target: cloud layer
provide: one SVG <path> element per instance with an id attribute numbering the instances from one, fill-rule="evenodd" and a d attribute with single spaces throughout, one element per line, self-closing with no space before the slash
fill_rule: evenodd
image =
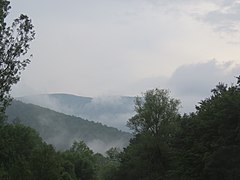
<path id="1" fill-rule="evenodd" d="M 189 0 L 175 0 L 171 1 L 163 0 L 125 0 L 121 1 L 111 0 L 96 1 L 98 0 L 82 1 L 73 0 L 69 2 L 53 0 L 33 1 L 22 0 L 12 2 L 11 18 L 21 13 L 26 13 L 32 18 L 36 28 L 37 37 L 31 48 L 34 58 L 27 70 L 23 73 L 21 82 L 15 88 L 14 95 L 19 96 L 31 94 L 61 92 L 86 96 L 119 95 L 134 96 L 151 87 L 157 86 L 166 87 L 166 80 L 174 74 L 176 69 L 181 68 L 186 64 L 201 64 L 210 59 L 216 59 L 216 63 L 222 63 L 228 61 L 240 63 L 239 48 L 240 37 L 238 31 L 239 17 L 239 1 L 233 0 L 205 0 L 201 1 Z"/>
<path id="2" fill-rule="evenodd" d="M 129 88 L 133 91 L 131 93 L 144 92 L 148 90 L 156 88 L 163 89 L 169 89 L 171 92 L 171 96 L 180 100 L 182 104 L 181 113 L 195 112 L 195 106 L 202 100 L 210 96 L 212 89 L 220 82 L 230 85 L 232 84 L 236 84 L 236 78 L 234 78 L 240 74 L 240 64 L 236 64 L 232 62 L 219 63 L 215 60 L 211 60 L 203 63 L 188 64 L 178 67 L 170 77 L 157 77 L 139 82 L 135 84 L 129 84 Z M 107 96 L 103 96 L 92 98 L 60 94 L 54 95 L 42 95 L 25 97 L 19 99 L 28 103 L 32 103 L 71 115 L 79 116 L 86 119 L 97 122 L 120 129 L 124 131 L 130 131 L 126 126 L 128 119 L 134 115 L 134 97 Z"/>

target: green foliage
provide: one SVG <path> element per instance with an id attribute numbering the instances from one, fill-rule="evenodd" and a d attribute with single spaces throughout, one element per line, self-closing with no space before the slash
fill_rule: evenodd
<path id="1" fill-rule="evenodd" d="M 204 179 L 215 180 L 235 180 L 240 179 L 240 157 L 239 155 L 240 151 L 240 147 L 235 145 L 234 145 L 226 147 L 226 146 L 221 147 L 217 150 L 207 159 L 204 170 Z"/>
<path id="2" fill-rule="evenodd" d="M 62 166 L 61 178 L 64 180 L 74 180 L 76 179 L 75 170 L 74 164 L 72 163 L 68 160 L 62 156 L 61 157 L 61 168 Z"/>
<path id="3" fill-rule="evenodd" d="M 73 179 L 70 174 L 69 174 L 66 172 L 64 172 L 61 177 L 61 180 L 73 180 Z"/>
<path id="4" fill-rule="evenodd" d="M 107 158 L 111 160 L 112 161 L 119 161 L 120 155 L 121 150 L 119 148 L 113 147 L 111 148 L 107 151 L 106 152 Z"/>
<path id="5" fill-rule="evenodd" d="M 11 99 L 9 94 L 12 85 L 18 82 L 20 78 L 21 71 L 24 70 L 27 65 L 30 61 L 29 58 L 25 57 L 30 47 L 30 43 L 34 38 L 35 33 L 30 19 L 25 15 L 20 15 L 20 17 L 14 20 L 11 26 L 7 26 L 5 19 L 7 16 L 10 8 L 9 1 L 5 0 L 1 0 L 0 3 L 0 85 L 1 83 L 0 90 L 0 107 L 1 121 L 4 117 L 3 114 L 7 105 L 8 105 Z"/>
<path id="6" fill-rule="evenodd" d="M 223 84 L 219 84 L 216 88 L 212 90 L 213 93 L 211 97 L 203 100 L 197 108 L 197 113 L 183 117 L 180 126 L 181 126 L 181 130 L 175 143 L 176 149 L 178 156 L 178 172 L 177 172 L 179 179 L 239 179 L 240 172 L 239 169 L 240 163 L 239 158 L 240 151 L 239 147 L 240 143 L 240 92 L 237 86 L 228 87 Z"/>
<path id="7" fill-rule="evenodd" d="M 120 158 L 121 150 L 119 148 L 113 147 L 106 151 L 106 161 L 103 165 L 102 163 L 101 174 L 101 176 L 103 180 L 112 180 L 116 179 L 116 175 L 118 170 L 119 170 L 120 164 Z"/>
<path id="8" fill-rule="evenodd" d="M 77 154 L 81 156 L 86 156 L 91 157 L 93 155 L 93 151 L 82 141 L 74 141 L 74 142 L 71 148 L 70 147 L 70 151 Z"/>
<path id="9" fill-rule="evenodd" d="M 129 120 L 127 125 L 137 133 L 146 132 L 150 132 L 152 135 L 157 136 L 161 133 L 162 133 L 167 130 L 163 128 L 165 127 L 163 124 L 169 123 L 174 120 L 178 117 L 178 107 L 180 103 L 180 101 L 169 97 L 169 91 L 165 90 L 162 90 L 156 89 L 154 90 L 150 90 L 145 93 L 143 97 L 137 97 L 135 103 L 135 110 L 137 114 Z"/>
<path id="10" fill-rule="evenodd" d="M 147 179 L 198 180 L 234 180 L 240 178 L 240 161 L 239 157 L 240 151 L 240 96 L 239 85 L 228 87 L 223 84 L 219 84 L 212 91 L 213 94 L 208 98 L 200 102 L 199 106 L 196 107 L 197 111 L 188 115 L 184 114 L 181 118 L 177 113 L 176 108 L 172 108 L 173 112 L 169 111 L 162 116 L 159 109 L 163 109 L 159 105 L 156 95 L 154 98 L 154 90 L 150 91 L 150 95 L 146 93 L 149 97 L 138 98 L 136 101 L 136 109 L 137 114 L 129 120 L 129 126 L 135 130 L 135 136 L 130 142 L 129 146 L 125 149 L 121 156 L 121 162 L 119 170 L 117 174 L 118 179 Z M 170 112 L 174 116 L 165 116 Z M 162 102 L 172 102 L 166 100 Z M 163 119 L 155 117 L 164 117 Z M 164 103 L 161 104 L 166 107 Z"/>
<path id="11" fill-rule="evenodd" d="M 175 134 L 174 130 L 176 130 L 176 121 L 179 117 L 178 108 L 180 101 L 169 97 L 169 93 L 167 90 L 163 90 L 155 89 L 146 92 L 143 97 L 137 97 L 135 103 L 135 110 L 137 114 L 128 121 L 128 126 L 135 131 L 135 137 L 131 140 L 129 145 L 122 154 L 121 158 L 121 162 L 119 174 L 120 179 L 150 179 L 148 180 L 166 179 L 168 170 L 170 166 L 169 159 L 170 143 Z"/>
<path id="12" fill-rule="evenodd" d="M 28 127 L 18 124 L 14 125 L 5 125 L 0 127 L 0 158 L 2 161 L 7 167 L 11 165 L 13 161 L 18 160 L 14 158 L 28 157 L 33 149 L 41 144 L 41 139 L 36 132 L 36 131 Z"/>
<path id="13" fill-rule="evenodd" d="M 92 175 L 94 163 L 93 152 L 85 145 L 81 143 L 75 143 L 72 149 L 67 152 L 61 153 L 57 153 L 53 147 L 44 143 L 37 133 L 33 129 L 20 124 L 8 124 L 1 126 L 0 131 L 0 178 L 4 180 L 6 179 L 11 180 L 27 180 L 25 179 L 34 180 L 53 180 L 66 179 L 77 180 L 77 173 L 81 172 L 81 178 L 84 177 L 83 179 L 91 179 L 90 176 Z"/>
<path id="14" fill-rule="evenodd" d="M 74 165 L 75 169 L 75 174 L 77 179 L 86 180 L 96 179 L 95 160 L 93 151 L 89 149 L 83 141 L 78 141 L 80 142 L 75 141 L 70 149 L 66 151 L 62 154 L 64 158 L 65 159 L 69 161 Z"/>
<path id="15" fill-rule="evenodd" d="M 54 180 L 58 180 L 60 177 L 60 169 L 61 171 L 59 157 L 52 146 L 53 145 L 48 145 L 44 143 L 40 148 L 37 148 L 32 151 L 32 154 L 30 158 L 30 168 L 32 172 L 32 176 L 37 180 L 47 180 L 49 179 Z"/>
<path id="16" fill-rule="evenodd" d="M 100 180 L 115 180 L 117 175 L 117 173 L 119 169 L 120 163 L 120 149 L 116 148 L 111 148 L 107 151 L 106 152 L 106 157 L 101 154 L 98 153 L 94 155 L 95 160 L 96 164 L 97 179 Z"/>
<path id="17" fill-rule="evenodd" d="M 146 179 L 151 180 L 164 179 L 166 176 L 166 172 L 168 165 L 168 160 L 167 153 L 168 147 L 164 144 L 157 138 L 148 133 L 149 134 L 138 134 L 135 138 L 131 140 L 129 145 L 122 154 L 121 160 L 121 164 L 119 174 L 119 179 L 135 180 L 140 179 Z"/>
<path id="18" fill-rule="evenodd" d="M 50 146 L 44 144 L 39 136 L 36 131 L 28 127 L 18 124 L 9 124 L 1 126 L 0 131 L 0 160 L 1 164 L 0 177 L 3 176 L 3 179 L 36 179 L 39 177 L 43 177 L 39 179 L 48 179 L 43 176 L 38 176 L 41 174 L 48 175 L 51 177 L 49 172 L 57 173 L 57 168 L 51 165 L 55 163 L 54 155 L 56 154 L 54 149 Z"/>

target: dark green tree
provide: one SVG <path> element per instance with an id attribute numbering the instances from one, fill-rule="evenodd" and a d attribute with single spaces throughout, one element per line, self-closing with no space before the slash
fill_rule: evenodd
<path id="1" fill-rule="evenodd" d="M 69 161 L 74 165 L 75 173 L 77 179 L 86 180 L 91 180 L 96 178 L 96 167 L 94 155 L 93 151 L 82 141 L 75 141 L 70 149 L 64 152 L 62 155 L 64 159 Z"/>
<path id="2" fill-rule="evenodd" d="M 66 159 L 64 159 L 61 155 L 61 178 L 64 180 L 75 180 L 77 179 L 75 173 L 75 168 L 73 163 Z"/>
<path id="3" fill-rule="evenodd" d="M 107 157 L 109 160 L 118 162 L 120 157 L 121 150 L 120 149 L 116 147 L 113 147 L 111 148 L 107 151 L 106 152 Z"/>
<path id="4" fill-rule="evenodd" d="M 176 152 L 178 152 L 178 171 L 175 176 L 179 179 L 216 180 L 240 179 L 240 159 L 239 157 L 240 151 L 240 92 L 238 86 L 232 86 L 228 87 L 227 85 L 221 83 L 212 90 L 212 95 L 208 98 L 200 102 L 200 104 L 197 108 L 196 113 L 183 117 L 181 121 L 181 130 L 176 139 L 175 146 L 176 144 Z"/>
<path id="5" fill-rule="evenodd" d="M 36 131 L 28 127 L 22 126 L 24 125 L 17 124 L 13 125 L 8 124 L 1 126 L 0 127 L 0 163 L 1 161 L 0 170 L 0 176 L 5 177 L 0 179 L 26 179 L 26 177 L 31 177 L 32 173 L 30 169 L 30 163 L 29 165 L 31 155 L 34 149 L 39 147 L 43 144 L 41 139 L 36 132 Z"/>
<path id="6" fill-rule="evenodd" d="M 106 157 L 98 155 L 96 155 L 97 174 L 98 179 L 101 180 L 115 180 L 116 178 L 116 173 L 118 172 L 120 164 L 120 154 L 121 150 L 119 148 L 113 147 L 114 148 L 110 148 L 107 152 L 106 150 Z"/>
<path id="7" fill-rule="evenodd" d="M 117 175 L 119 180 L 121 179 L 132 180 L 136 180 L 140 179 L 147 180 L 158 180 L 167 179 L 167 173 L 169 166 L 168 150 L 169 150 L 168 146 L 164 143 L 160 141 L 157 137 L 152 136 L 151 134 L 142 133 L 136 135 L 136 137 L 131 140 L 129 145 L 123 152 L 121 156 L 121 164 Z"/>
<path id="8" fill-rule="evenodd" d="M 6 0 L 0 0 L 0 85 L 1 83 L 0 90 L 0 111 L 1 119 L 3 119 L 3 116 L 6 106 L 11 102 L 10 93 L 12 85 L 19 81 L 21 72 L 22 72 L 30 61 L 30 59 L 26 56 L 28 51 L 30 47 L 30 42 L 34 39 L 35 33 L 31 20 L 25 15 L 20 15 L 20 17 L 14 20 L 12 24 L 9 27 L 6 22 L 6 18 L 9 12 L 10 8 L 10 2 Z"/>
<path id="9" fill-rule="evenodd" d="M 144 93 L 143 97 L 137 97 L 135 101 L 135 109 L 136 115 L 129 119 L 127 126 L 131 128 L 135 133 L 148 132 L 154 136 L 164 135 L 164 134 L 168 133 L 165 124 L 166 124 L 170 125 L 179 116 L 178 110 L 180 103 L 180 101 L 172 98 L 169 96 L 169 92 L 168 90 L 158 89 L 153 89 L 155 90 L 150 90 L 145 93 Z"/>
<path id="10" fill-rule="evenodd" d="M 135 180 L 140 179 L 153 180 L 168 179 L 167 175 L 170 168 L 170 160 L 169 156 L 170 148 L 170 144 L 175 134 L 175 126 L 176 122 L 179 117 L 178 108 L 180 103 L 179 100 L 174 99 L 169 96 L 169 91 L 165 90 L 154 89 L 146 92 L 143 97 L 137 97 L 135 103 L 135 107 L 136 115 L 129 119 L 128 124 L 129 127 L 134 130 L 135 136 L 130 142 L 129 146 L 125 148 L 121 156 L 121 163 L 118 178 L 123 179 Z"/>
<path id="11" fill-rule="evenodd" d="M 56 152 L 52 145 L 48 145 L 45 143 L 43 143 L 39 148 L 35 148 L 32 152 L 30 158 L 30 169 L 32 173 L 32 179 L 37 180 L 50 180 L 48 179 L 55 180 L 59 180 L 61 176 L 61 170 L 60 157 Z"/>

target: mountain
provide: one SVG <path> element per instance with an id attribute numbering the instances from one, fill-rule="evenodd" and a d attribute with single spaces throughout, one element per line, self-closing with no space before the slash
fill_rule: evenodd
<path id="1" fill-rule="evenodd" d="M 119 147 L 121 148 L 127 145 L 132 134 L 125 132 L 121 131 L 115 128 L 109 127 L 100 123 L 98 123 L 82 119 L 83 118 L 68 115 L 35 105 L 31 104 L 27 104 L 19 101 L 13 101 L 11 106 L 8 107 L 6 113 L 8 117 L 10 122 L 18 121 L 37 130 L 42 138 L 48 143 L 52 144 L 59 150 L 67 149 L 71 146 L 74 140 L 82 140 L 92 149 L 96 152 L 104 153 L 104 152 L 112 147 Z"/>
<path id="2" fill-rule="evenodd" d="M 124 131 L 130 131 L 126 126 L 127 120 L 134 115 L 134 97 L 118 96 L 106 96 L 93 98 L 89 97 L 85 97 L 68 94 L 44 94 L 40 95 L 28 96 L 18 98 L 16 99 L 26 103 L 30 103 L 51 109 L 60 112 L 70 115 L 72 115 L 93 121 L 108 125 L 109 126 L 115 127 Z"/>

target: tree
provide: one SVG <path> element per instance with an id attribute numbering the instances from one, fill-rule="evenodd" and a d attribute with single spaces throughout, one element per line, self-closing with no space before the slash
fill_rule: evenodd
<path id="1" fill-rule="evenodd" d="M 240 92 L 237 86 L 228 86 L 220 83 L 212 91 L 212 95 L 199 103 L 196 113 L 183 117 L 180 124 L 181 126 L 181 131 L 176 137 L 175 146 L 178 153 L 178 164 L 175 178 L 187 180 L 187 179 L 206 180 L 210 179 L 213 180 L 240 179 L 240 160 L 239 156 L 240 152 L 240 97 Z"/>
<path id="2" fill-rule="evenodd" d="M 166 175 L 169 167 L 169 162 L 168 153 L 169 149 L 164 142 L 159 141 L 158 137 L 155 137 L 148 133 L 140 133 L 142 134 L 137 134 L 135 138 L 131 139 L 128 147 L 124 149 L 123 153 L 121 155 L 121 164 L 119 170 L 117 174 L 118 179 L 135 180 L 141 179 L 146 180 L 160 180 L 167 179 Z"/>
<path id="3" fill-rule="evenodd" d="M 135 101 L 135 107 L 136 115 L 134 116 L 128 121 L 127 126 L 131 128 L 136 133 L 146 132 L 150 132 L 153 136 L 157 136 L 161 133 L 165 133 L 163 132 L 167 130 L 165 129 L 164 128 L 164 124 L 169 124 L 173 121 L 179 116 L 178 110 L 179 104 L 180 106 L 180 101 L 172 98 L 170 98 L 168 90 L 158 89 L 153 89 L 155 90 L 150 90 L 145 93 L 144 92 L 144 97 L 137 97 Z"/>
<path id="4" fill-rule="evenodd" d="M 75 174 L 77 179 L 85 180 L 89 180 L 94 179 L 96 175 L 95 162 L 94 154 L 92 150 L 82 141 L 75 141 L 70 149 L 64 152 L 63 153 L 62 155 L 64 159 L 69 161 L 74 165 L 75 169 Z"/>
<path id="5" fill-rule="evenodd" d="M 107 158 L 112 161 L 119 161 L 119 157 L 120 155 L 121 149 L 120 149 L 116 147 L 114 147 L 110 148 L 110 149 L 106 151 Z"/>
<path id="6" fill-rule="evenodd" d="M 62 156 L 61 161 L 61 165 L 62 169 L 61 176 L 62 180 L 76 180 L 75 169 L 73 168 L 75 168 L 73 163 L 66 159 L 65 160 Z"/>
<path id="7" fill-rule="evenodd" d="M 32 174 L 34 180 L 50 180 L 48 179 L 55 180 L 59 180 L 61 175 L 59 174 L 61 174 L 60 170 L 61 170 L 60 162 L 60 158 L 53 147 L 51 146 L 53 145 L 48 145 L 45 143 L 43 143 L 42 146 L 39 147 L 34 149 L 32 152 L 30 159 L 30 167 Z"/>
<path id="8" fill-rule="evenodd" d="M 10 96 L 11 86 L 16 83 L 20 80 L 20 75 L 21 73 L 29 63 L 30 59 L 26 57 L 27 54 L 30 47 L 30 42 L 34 39 L 35 33 L 31 20 L 27 16 L 22 14 L 19 18 L 15 19 L 11 25 L 12 26 L 8 26 L 5 20 L 9 12 L 10 8 L 10 2 L 6 0 L 0 0 L 0 85 L 1 83 L 0 90 L 0 112 L 1 116 L 3 116 L 6 106 L 10 104 L 11 99 Z M 2 119 L 3 117 L 0 117 Z"/>
<path id="9" fill-rule="evenodd" d="M 237 80 L 237 84 L 240 85 L 240 74 L 237 78 L 236 76 Z"/>
<path id="10" fill-rule="evenodd" d="M 31 156 L 32 153 L 34 149 L 40 147 L 42 144 L 42 140 L 36 132 L 36 131 L 28 127 L 18 124 L 5 124 L 7 125 L 0 126 L 0 163 L 1 161 L 0 170 L 0 175 L 1 179 L 26 179 L 26 177 L 30 177 L 32 174 L 29 163 Z"/>
<path id="11" fill-rule="evenodd" d="M 97 168 L 98 172 L 97 170 L 98 179 L 101 180 L 115 180 L 116 176 L 117 171 L 118 172 L 120 164 L 120 149 L 115 147 L 113 147 L 106 151 L 106 157 L 98 155 L 95 155 L 96 159 Z"/>
<path id="12" fill-rule="evenodd" d="M 175 121 L 179 118 L 178 108 L 181 101 L 169 97 L 169 91 L 165 90 L 154 89 L 146 92 L 143 97 L 137 97 L 135 103 L 135 107 L 136 115 L 130 118 L 127 125 L 133 130 L 134 130 L 135 136 L 130 142 L 129 146 L 125 148 L 121 156 L 121 164 L 119 169 L 118 178 L 121 179 L 129 179 L 133 180 L 138 179 L 158 180 L 167 179 L 168 171 L 170 167 L 170 160 L 169 156 L 170 148 L 169 148 L 171 140 L 174 135 L 175 125 Z"/>

